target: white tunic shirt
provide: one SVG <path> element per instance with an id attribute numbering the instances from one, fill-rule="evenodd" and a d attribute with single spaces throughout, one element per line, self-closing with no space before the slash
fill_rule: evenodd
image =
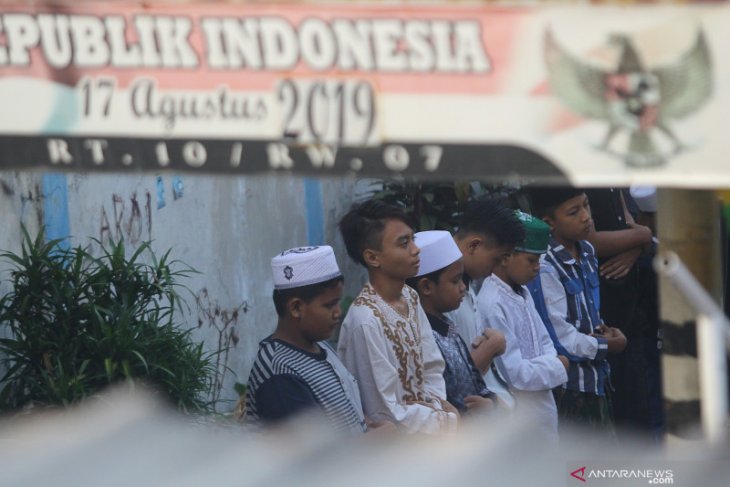
<path id="1" fill-rule="evenodd" d="M 394 422 L 409 432 L 434 433 L 455 431 L 457 415 L 442 411 L 441 401 L 446 399 L 445 383 L 443 377 L 444 361 L 434 340 L 428 320 L 421 306 L 417 293 L 408 286 L 403 287 L 402 294 L 408 306 L 408 316 L 402 316 L 376 293 L 371 284 L 367 283 L 352 304 L 343 322 L 338 344 L 338 355 L 358 382 L 365 415 L 376 421 L 386 420 Z M 431 405 L 414 404 L 417 400 Z"/>
<path id="2" fill-rule="evenodd" d="M 454 324 L 459 334 L 469 347 L 476 337 L 482 334 L 485 328 L 489 326 L 478 314 L 477 305 L 477 295 L 478 283 L 472 280 L 468 287 L 467 285 L 466 293 L 460 305 L 456 310 L 446 313 L 448 317 Z M 483 377 L 488 388 L 493 392 L 501 399 L 503 403 L 511 409 L 515 407 L 515 399 L 503 382 L 495 374 L 494 370 L 490 368 Z M 498 368 L 504 378 L 503 365 L 501 362 L 501 357 L 495 357 L 492 362 L 494 367 Z"/>
<path id="3" fill-rule="evenodd" d="M 477 297 L 478 314 L 493 328 L 501 331 L 506 337 L 506 351 L 501 357 L 510 386 L 517 399 L 517 409 L 534 418 L 541 431 L 551 439 L 557 439 L 557 410 L 551 389 L 567 382 L 567 373 L 563 365 L 557 357 L 557 353 L 546 329 L 536 309 L 531 295 L 525 286 L 521 286 L 521 292 L 517 293 L 497 276 L 493 275 L 486 279 Z"/>

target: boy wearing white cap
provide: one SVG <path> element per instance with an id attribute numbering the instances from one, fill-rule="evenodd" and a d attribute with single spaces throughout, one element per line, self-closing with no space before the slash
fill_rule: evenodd
<path id="1" fill-rule="evenodd" d="M 506 349 L 501 359 L 511 390 L 516 397 L 516 408 L 526 416 L 534 420 L 538 430 L 545 438 L 553 441 L 557 440 L 558 415 L 552 389 L 567 382 L 568 358 L 558 354 L 536 308 L 530 292 L 525 285 L 537 277 L 540 269 L 540 256 L 548 250 L 550 228 L 545 222 L 517 210 L 516 214 L 525 229 L 527 235 L 511 255 L 503 258 L 494 270 L 493 274 L 485 279 L 477 298 L 478 311 L 483 320 L 491 327 L 502 332 L 506 339 Z"/>
<path id="2" fill-rule="evenodd" d="M 337 429 L 354 434 L 367 431 L 356 381 L 324 341 L 331 336 L 341 317 L 340 301 L 343 293 L 343 280 L 331 246 L 293 248 L 275 256 L 271 262 L 274 286 L 273 298 L 278 316 L 277 328 L 272 335 L 262 341 L 249 377 L 246 410 L 247 420 L 255 424 L 278 421 L 307 409 L 319 407 L 324 415 Z"/>
<path id="3" fill-rule="evenodd" d="M 340 228 L 348 253 L 354 260 L 367 268 L 369 280 L 353 302 L 343 322 L 338 344 L 338 352 L 343 361 L 358 381 L 365 414 L 376 421 L 390 421 L 408 433 L 428 433 L 451 432 L 455 430 L 458 417 L 456 409 L 447 402 L 443 376 L 444 362 L 432 335 L 427 318 L 420 304 L 418 294 L 405 284 L 406 279 L 412 277 L 419 271 L 419 249 L 413 238 L 414 232 L 404 211 L 380 200 L 372 199 L 353 206 L 340 222 Z"/>
<path id="4" fill-rule="evenodd" d="M 458 308 L 465 294 L 466 286 L 463 280 L 464 268 L 462 254 L 449 232 L 433 230 L 416 233 L 415 237 L 421 250 L 419 273 L 405 282 L 418 291 L 423 306 L 431 326 L 435 340 L 444 358 L 446 364 L 444 372 L 447 400 L 463 413 L 490 409 L 493 403 L 491 398 L 495 395 L 487 388 L 481 373 L 474 364 L 468 347 L 457 331 L 453 323 L 444 314 Z"/>

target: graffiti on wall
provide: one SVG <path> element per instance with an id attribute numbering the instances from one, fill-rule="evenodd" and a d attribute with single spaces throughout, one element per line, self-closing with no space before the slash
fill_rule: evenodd
<path id="1" fill-rule="evenodd" d="M 39 184 L 29 185 L 18 184 L 17 177 L 14 182 L 11 177 L 0 177 L 0 197 L 4 200 L 10 200 L 15 207 L 15 201 L 19 201 L 19 222 L 27 227 L 42 226 L 44 222 L 43 202 L 45 197 Z M 29 213 L 34 216 L 36 221 L 32 224 L 27 218 Z"/>
<path id="2" fill-rule="evenodd" d="M 157 210 L 161 209 L 166 206 L 164 181 L 162 176 L 156 176 Z M 174 176 L 171 182 L 171 190 L 174 202 L 183 197 L 184 186 L 182 178 L 179 176 Z"/>
<path id="3" fill-rule="evenodd" d="M 140 199 L 135 191 L 129 198 L 125 198 L 118 194 L 112 194 L 111 205 L 102 204 L 101 208 L 99 238 L 103 242 L 111 240 L 116 241 L 123 239 L 132 244 L 151 239 L 152 221 L 151 194 L 147 190 Z"/>

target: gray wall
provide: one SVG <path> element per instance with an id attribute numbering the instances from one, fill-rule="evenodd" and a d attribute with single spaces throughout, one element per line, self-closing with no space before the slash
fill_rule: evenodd
<path id="1" fill-rule="evenodd" d="M 48 193 L 47 176 L 39 173 L 0 173 L 0 249 L 16 251 L 21 247 L 20 222 L 33 234 L 44 224 L 67 229 L 74 245 L 91 245 L 93 250 L 99 247 L 90 239 L 124 238 L 130 250 L 149 239 L 156 254 L 172 248 L 172 256 L 201 271 L 186 282 L 195 295 L 189 297 L 191 313 L 184 317 L 186 326 L 194 328 L 194 336 L 212 350 L 222 346 L 231 346 L 229 355 L 221 357 L 233 372 L 226 373 L 221 388 L 221 399 L 236 399 L 232 386 L 236 381 L 245 383 L 260 340 L 274 330 L 276 317 L 271 297 L 272 285 L 269 263 L 272 255 L 290 247 L 320 243 L 333 245 L 346 279 L 346 293 L 354 297 L 365 278 L 365 273 L 347 258 L 336 224 L 357 195 L 367 190 L 367 185 L 345 178 L 310 181 L 287 176 L 230 177 L 165 174 L 161 175 L 69 174 L 60 177 L 67 190 L 67 196 L 53 201 Z M 315 196 L 315 205 L 305 197 L 306 184 Z M 324 242 L 312 242 L 318 235 L 324 235 Z M 7 283 L 1 283 L 0 292 L 7 290 Z M 221 404 L 221 411 L 233 406 Z"/>

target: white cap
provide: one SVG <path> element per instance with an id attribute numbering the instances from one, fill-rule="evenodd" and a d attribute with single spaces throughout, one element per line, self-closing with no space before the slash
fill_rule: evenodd
<path id="1" fill-rule="evenodd" d="M 631 186 L 630 193 L 640 210 L 644 212 L 657 212 L 657 202 L 656 187 L 652 186 Z"/>
<path id="2" fill-rule="evenodd" d="M 417 276 L 422 276 L 446 267 L 451 264 L 462 258 L 462 254 L 450 233 L 446 231 L 437 230 L 419 232 L 415 234 L 415 243 L 420 249 L 420 264 Z"/>
<path id="3" fill-rule="evenodd" d="M 275 289 L 288 289 L 310 285 L 327 281 L 342 275 L 339 268 L 332 247 L 326 246 L 299 247 L 287 250 L 271 259 L 271 263 L 273 279 Z"/>

